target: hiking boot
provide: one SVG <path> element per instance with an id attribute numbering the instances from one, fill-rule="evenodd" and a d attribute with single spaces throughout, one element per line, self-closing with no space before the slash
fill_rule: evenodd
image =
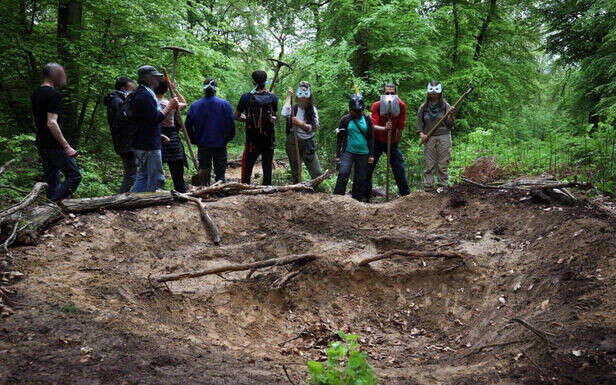
<path id="1" fill-rule="evenodd" d="M 433 193 L 437 191 L 433 188 L 435 187 L 424 187 L 424 192 L 429 193 Z"/>

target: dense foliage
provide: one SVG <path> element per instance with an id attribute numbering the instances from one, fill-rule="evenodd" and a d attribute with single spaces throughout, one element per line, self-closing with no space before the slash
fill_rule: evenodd
<path id="1" fill-rule="evenodd" d="M 513 173 L 550 171 L 560 176 L 590 179 L 607 191 L 616 191 L 614 120 L 616 109 L 616 3 L 612 0 L 586 0 L 582 1 L 446 0 L 429 1 L 409 0 L 276 0 L 263 2 L 251 0 L 222 1 L 206 0 L 175 1 L 95 0 L 0 0 L 0 16 L 3 38 L 0 42 L 0 60 L 4 69 L 0 75 L 0 162 L 16 156 L 20 165 L 0 179 L 27 189 L 41 175 L 34 144 L 29 96 L 41 80 L 41 67 L 50 60 L 66 65 L 70 82 L 64 91 L 67 115 L 65 122 L 68 140 L 84 154 L 79 161 L 85 177 L 77 193 L 81 196 L 108 194 L 117 189 L 121 162 L 112 150 L 102 99 L 118 75 L 136 76 L 136 67 L 145 64 L 171 68 L 171 52 L 159 48 L 171 44 L 190 49 L 195 55 L 181 56 L 177 74 L 178 85 L 189 101 L 199 99 L 204 76 L 219 78 L 220 94 L 235 105 L 242 93 L 252 88 L 248 74 L 259 67 L 273 73 L 266 59 L 274 56 L 292 64 L 293 70 L 283 69 L 275 91 L 282 100 L 287 88 L 302 79 L 312 82 L 322 128 L 318 136 L 319 151 L 326 167 L 333 167 L 334 130 L 355 84 L 370 102 L 377 100 L 384 82 L 395 81 L 408 108 L 407 127 L 401 146 L 406 156 L 409 182 L 418 187 L 421 173 L 421 151 L 414 133 L 415 113 L 425 96 L 425 84 L 433 78 L 443 81 L 446 98 L 453 103 L 470 82 L 477 87 L 458 112 L 451 174 L 457 176 L 462 168 L 481 155 L 493 155 Z M 231 148 L 232 157 L 239 156 L 244 137 L 240 128 Z M 284 124 L 278 124 L 278 149 L 283 155 Z M 384 183 L 384 159 L 375 177 L 377 183 Z M 284 173 L 276 177 L 281 184 L 290 177 Z"/>

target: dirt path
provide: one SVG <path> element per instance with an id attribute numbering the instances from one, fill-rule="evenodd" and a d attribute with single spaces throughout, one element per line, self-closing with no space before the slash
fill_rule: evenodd
<path id="1" fill-rule="evenodd" d="M 368 205 L 340 196 L 292 193 L 269 196 L 234 196 L 207 205 L 220 228 L 224 242 L 219 248 L 212 245 L 193 206 L 183 205 L 79 216 L 51 229 L 39 246 L 16 249 L 17 268 L 27 276 L 17 284 L 16 314 L 4 320 L 0 332 L 1 383 L 288 384 L 281 367 L 284 362 L 296 382 L 306 378 L 305 361 L 322 358 L 330 334 L 340 329 L 357 333 L 383 384 L 609 384 L 616 373 L 616 241 L 614 224 L 581 207 L 555 207 L 532 203 L 517 193 L 487 192 L 458 187 L 449 195 L 431 195 L 419 192 L 386 204 Z M 171 292 L 149 292 L 148 276 L 215 266 L 227 262 L 246 262 L 304 252 L 320 254 L 324 258 L 304 266 L 276 267 L 257 272 L 247 281 L 245 272 L 170 282 Z M 391 259 L 372 263 L 369 267 L 355 268 L 353 261 L 395 248 L 460 251 L 469 254 L 463 265 L 456 261 Z M 519 317 L 549 334 L 549 344 L 510 319 Z M 300 274 L 280 289 L 272 286 L 289 269 L 300 269 Z M 314 334 L 279 346 L 302 330 L 310 330 Z"/>

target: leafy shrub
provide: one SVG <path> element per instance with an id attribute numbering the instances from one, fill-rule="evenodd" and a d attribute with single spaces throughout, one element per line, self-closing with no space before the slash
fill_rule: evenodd
<path id="1" fill-rule="evenodd" d="M 338 335 L 344 340 L 332 342 L 327 351 L 327 360 L 325 364 L 315 361 L 308 361 L 307 366 L 311 377 L 308 381 L 313 385 L 372 385 L 378 383 L 378 378 L 375 376 L 373 368 L 366 361 L 367 353 L 359 351 L 358 336 L 353 334 L 346 334 L 339 330 Z"/>

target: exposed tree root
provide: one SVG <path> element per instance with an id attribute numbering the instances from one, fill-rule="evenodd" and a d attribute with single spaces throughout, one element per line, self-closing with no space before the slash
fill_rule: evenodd
<path id="1" fill-rule="evenodd" d="M 394 249 L 378 255 L 365 258 L 358 262 L 358 266 L 363 266 L 375 261 L 386 259 L 398 256 L 402 256 L 413 259 L 428 258 L 460 259 L 460 260 L 464 261 L 464 255 L 459 253 L 453 252 L 442 252 L 436 251 L 432 252 L 428 251 L 422 251 L 406 250 Z"/>
<path id="2" fill-rule="evenodd" d="M 275 258 L 251 263 L 245 264 L 229 264 L 213 268 L 206 269 L 198 271 L 170 274 L 164 275 L 154 278 L 154 281 L 159 282 L 167 282 L 190 278 L 195 278 L 207 275 L 216 274 L 225 272 L 249 270 L 272 266 L 279 266 L 293 263 L 301 261 L 310 261 L 318 258 L 318 256 L 311 254 L 298 254 L 279 258 Z"/>

